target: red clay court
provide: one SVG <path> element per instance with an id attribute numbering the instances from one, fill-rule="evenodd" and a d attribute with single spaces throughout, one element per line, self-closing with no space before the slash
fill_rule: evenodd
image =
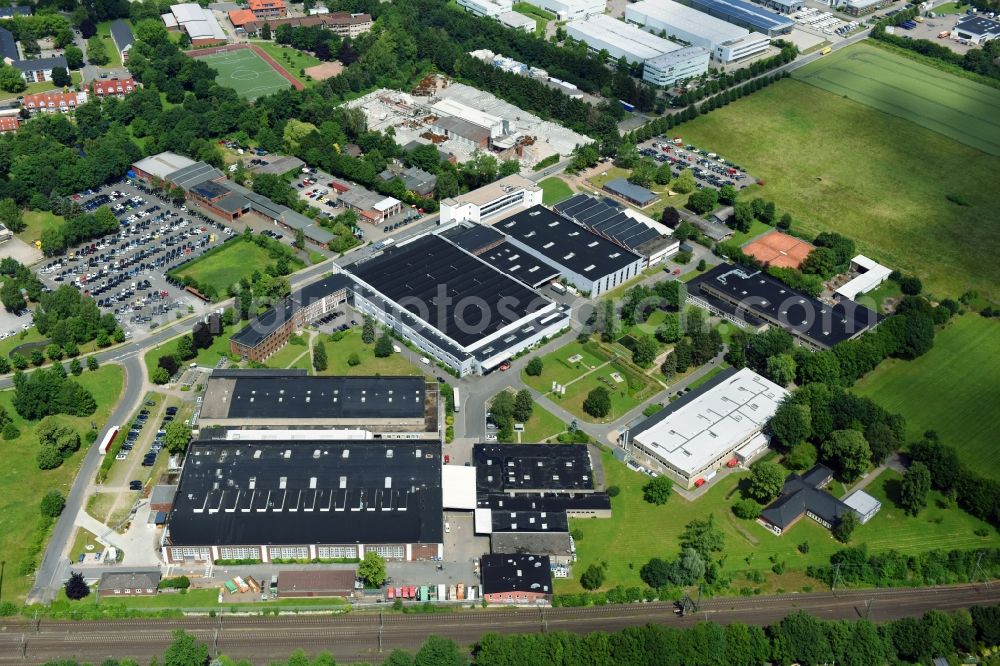
<path id="1" fill-rule="evenodd" d="M 779 231 L 771 231 L 748 243 L 742 249 L 745 254 L 754 258 L 761 262 L 773 267 L 799 268 L 814 248 L 812 244 Z"/>

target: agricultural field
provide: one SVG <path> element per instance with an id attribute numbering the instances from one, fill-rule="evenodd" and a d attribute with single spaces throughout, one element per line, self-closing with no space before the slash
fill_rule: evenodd
<path id="1" fill-rule="evenodd" d="M 248 48 L 230 52 L 203 54 L 196 56 L 217 71 L 216 82 L 221 86 L 229 87 L 235 90 L 239 96 L 252 101 L 260 97 L 274 93 L 289 87 L 291 83 L 285 76 L 285 72 L 279 71 L 253 50 Z"/>
<path id="2" fill-rule="evenodd" d="M 67 493 L 87 448 L 86 444 L 56 470 L 38 471 L 36 460 L 39 445 L 34 433 L 37 422 L 24 421 L 12 407 L 13 390 L 0 391 L 0 404 L 20 431 L 20 437 L 3 443 L 3 464 L 0 470 L 0 558 L 7 563 L 4 584 L 5 600 L 21 600 L 31 587 L 31 577 L 19 573 L 19 568 L 25 559 L 33 556 L 33 533 L 39 520 L 39 503 L 46 492 L 55 488 Z M 85 417 L 58 416 L 60 420 L 75 427 L 82 437 L 94 421 L 101 428 L 120 396 L 123 383 L 123 373 L 119 366 L 109 365 L 92 372 L 87 371 L 74 379 L 93 393 L 97 406 L 96 414 Z"/>
<path id="3" fill-rule="evenodd" d="M 854 391 L 874 400 L 889 411 L 901 413 L 906 419 L 908 439 L 914 440 L 927 430 L 936 430 L 944 443 L 957 449 L 962 460 L 979 473 L 1000 480 L 1000 460 L 996 455 L 996 415 L 1000 407 L 1000 323 L 974 314 L 967 314 L 956 319 L 936 335 L 934 346 L 927 354 L 913 361 L 889 360 L 883 362 L 856 385 Z"/>
<path id="4" fill-rule="evenodd" d="M 794 79 L 780 81 L 766 89 L 683 125 L 683 139 L 733 158 L 766 183 L 751 194 L 775 201 L 780 213 L 791 213 L 794 230 L 811 235 L 825 230 L 839 232 L 856 239 L 860 251 L 893 268 L 920 276 L 929 292 L 938 297 L 957 297 L 972 287 L 987 297 L 1000 297 L 1000 262 L 994 261 L 1000 240 L 994 193 L 1000 186 L 1000 159 L 906 120 Z"/>
<path id="5" fill-rule="evenodd" d="M 573 191 L 567 183 L 560 178 L 554 176 L 542 180 L 537 184 L 543 189 L 543 205 L 550 206 L 557 203 L 573 195 Z"/>
<path id="6" fill-rule="evenodd" d="M 1000 156 L 1000 126 L 995 121 L 1000 115 L 1000 90 L 948 73 L 879 47 L 867 44 L 860 44 L 840 50 L 805 66 L 795 72 L 795 78 L 833 93 L 907 120 L 995 156 Z"/>
<path id="7" fill-rule="evenodd" d="M 573 571 L 582 572 L 592 563 L 608 562 L 604 590 L 616 585 L 643 586 L 638 570 L 652 557 L 675 559 L 679 552 L 678 539 L 688 521 L 712 517 L 725 536 L 723 574 L 732 577 L 732 590 L 757 589 L 765 593 L 800 591 L 821 585 L 804 574 L 807 566 L 827 564 L 830 555 L 844 547 L 824 528 L 811 519 L 803 518 L 779 538 L 755 522 L 735 518 L 730 507 L 740 496 L 736 488 L 747 472 L 724 475 L 709 491 L 692 503 L 673 495 L 665 506 L 656 506 L 643 501 L 642 487 L 650 477 L 627 468 L 605 449 L 601 457 L 608 485 L 618 485 L 620 494 L 612 499 L 612 519 L 571 519 L 571 528 L 583 532 L 577 541 L 578 559 Z M 949 508 L 940 495 L 932 491 L 927 508 L 916 517 L 908 517 L 892 503 L 898 491 L 898 474 L 887 470 L 874 480 L 867 490 L 883 501 L 883 508 L 868 524 L 858 528 L 851 544 L 868 543 L 872 553 L 894 549 L 914 554 L 933 549 L 968 548 L 1000 545 L 996 530 L 956 508 Z M 556 581 L 557 594 L 582 591 L 577 578 Z M 783 575 L 772 572 L 772 557 L 786 566 Z M 746 575 L 752 570 L 763 576 L 764 583 L 753 582 Z M 987 528 L 987 537 L 974 535 L 975 530 Z M 808 542 L 808 553 L 802 553 L 796 546 Z"/>

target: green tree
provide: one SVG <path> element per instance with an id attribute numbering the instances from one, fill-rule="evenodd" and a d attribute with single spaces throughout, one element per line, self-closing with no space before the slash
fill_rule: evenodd
<path id="1" fill-rule="evenodd" d="M 269 23 L 265 22 L 263 26 L 261 27 L 260 32 L 261 39 L 266 40 L 272 40 L 272 31 Z"/>
<path id="2" fill-rule="evenodd" d="M 373 551 L 365 552 L 364 557 L 358 566 L 358 573 L 359 577 L 366 581 L 370 587 L 380 587 L 384 582 L 386 578 L 386 564 L 385 559 Z"/>
<path id="3" fill-rule="evenodd" d="M 784 458 L 783 462 L 786 467 L 792 470 L 802 470 L 811 468 L 816 463 L 817 457 L 816 447 L 812 444 L 808 442 L 802 442 L 792 447 Z"/>
<path id="4" fill-rule="evenodd" d="M 670 563 L 660 558 L 653 557 L 640 570 L 640 578 L 653 589 L 659 589 L 669 584 L 671 579 L 672 569 Z"/>
<path id="5" fill-rule="evenodd" d="M 64 49 L 64 56 L 67 62 L 67 67 L 71 70 L 79 69 L 83 65 L 84 57 L 83 51 L 75 45 L 71 44 Z"/>
<path id="6" fill-rule="evenodd" d="M 657 328 L 655 334 L 657 339 L 666 344 L 674 343 L 681 338 L 681 329 L 680 314 L 673 312 L 666 313 L 663 321 Z"/>
<path id="7" fill-rule="evenodd" d="M 772 463 L 758 462 L 751 466 L 750 471 L 749 484 L 747 490 L 747 495 L 762 504 L 768 503 L 778 496 L 784 484 L 784 474 L 778 466 Z"/>
<path id="8" fill-rule="evenodd" d="M 638 336 L 633 353 L 632 359 L 635 364 L 642 368 L 648 368 L 652 366 L 659 351 L 657 344 L 653 337 L 649 335 L 643 334 Z"/>
<path id="9" fill-rule="evenodd" d="M 99 367 L 99 362 L 95 356 L 92 355 L 87 357 L 86 361 L 87 363 L 87 369 L 90 371 L 96 371 Z"/>
<path id="10" fill-rule="evenodd" d="M 656 184 L 664 186 L 670 183 L 672 175 L 669 163 L 662 163 L 657 169 L 654 178 Z"/>
<path id="11" fill-rule="evenodd" d="M 99 35 L 96 35 L 87 40 L 87 59 L 89 64 L 100 66 L 106 65 L 109 61 L 109 56 L 105 44 Z"/>
<path id="12" fill-rule="evenodd" d="M 40 470 L 49 470 L 58 468 L 63 462 L 63 458 L 59 451 L 55 446 L 49 445 L 43 445 L 36 456 L 36 464 Z"/>
<path id="13" fill-rule="evenodd" d="M 767 359 L 767 366 L 764 374 L 775 383 L 783 387 L 788 385 L 794 380 L 796 372 L 796 364 L 794 358 L 788 354 L 781 354 Z"/>
<path id="14" fill-rule="evenodd" d="M 11 231 L 17 233 L 23 231 L 26 227 L 20 206 L 13 199 L 7 198 L 0 201 L 0 223 L 7 227 Z"/>
<path id="15" fill-rule="evenodd" d="M 718 196 L 719 202 L 725 205 L 732 205 L 736 200 L 738 192 L 734 186 L 726 184 L 722 186 L 719 190 Z"/>
<path id="16" fill-rule="evenodd" d="M 862 433 L 855 430 L 834 430 L 823 443 L 821 447 L 821 452 L 826 462 L 839 472 L 842 479 L 846 482 L 852 482 L 863 474 L 870 464 L 871 460 L 871 450 Z"/>
<path id="17" fill-rule="evenodd" d="M 154 384 L 163 385 L 169 382 L 170 376 L 167 370 L 162 367 L 156 367 L 150 375 L 150 379 Z"/>
<path id="18" fill-rule="evenodd" d="M 70 363 L 70 372 L 74 375 L 79 376 L 83 371 L 83 367 L 79 359 L 80 358 L 73 358 Z"/>
<path id="19" fill-rule="evenodd" d="M 648 187 L 654 181 L 657 170 L 655 163 L 648 159 L 641 159 L 634 166 L 628 180 L 633 183 L 641 187 Z"/>
<path id="20" fill-rule="evenodd" d="M 752 499 L 747 498 L 739 500 L 733 505 L 732 510 L 737 517 L 745 519 L 754 520 L 759 517 L 762 510 L 761 504 Z"/>
<path id="21" fill-rule="evenodd" d="M 669 353 L 664 359 L 663 363 L 661 365 L 660 369 L 665 378 L 670 379 L 677 373 L 677 356 L 673 353 Z"/>
<path id="22" fill-rule="evenodd" d="M 583 588 L 589 590 L 594 590 L 598 589 L 603 585 L 605 578 L 605 568 L 598 564 L 590 564 L 580 577 L 580 583 Z"/>
<path id="23" fill-rule="evenodd" d="M 696 188 L 696 181 L 692 172 L 690 169 L 684 169 L 672 183 L 671 188 L 676 193 L 684 194 L 693 192 Z"/>
<path id="24" fill-rule="evenodd" d="M 176 348 L 178 357 L 182 360 L 186 361 L 194 358 L 196 354 L 192 336 L 186 335 L 178 339 Z"/>
<path id="25" fill-rule="evenodd" d="M 582 406 L 584 411 L 588 414 L 596 418 L 603 418 L 607 416 L 611 409 L 611 402 L 610 395 L 607 389 L 602 386 L 598 386 L 591 390 L 588 394 Z"/>
<path id="26" fill-rule="evenodd" d="M 791 229 L 793 219 L 789 213 L 784 213 L 780 218 L 777 223 L 777 227 L 783 231 L 787 231 Z"/>
<path id="27" fill-rule="evenodd" d="M 59 490 L 51 490 L 43 496 L 40 506 L 41 514 L 46 517 L 55 518 L 61 514 L 65 506 L 66 502 L 65 496 Z"/>
<path id="28" fill-rule="evenodd" d="M 326 370 L 328 366 L 328 362 L 327 353 L 325 345 L 322 341 L 316 341 L 313 346 L 312 363 L 313 367 L 318 373 Z"/>
<path id="29" fill-rule="evenodd" d="M 673 484 L 672 480 L 664 475 L 660 475 L 647 482 L 643 487 L 643 497 L 646 502 L 656 505 L 663 505 L 668 501 L 672 492 Z"/>
<path id="30" fill-rule="evenodd" d="M 181 630 L 173 632 L 173 641 L 164 653 L 163 660 L 165 666 L 206 666 L 209 661 L 209 652 L 207 646 L 196 641 L 195 637 Z"/>
<path id="31" fill-rule="evenodd" d="M 931 476 L 928 467 L 921 462 L 917 461 L 912 463 L 903 478 L 900 489 L 900 505 L 908 515 L 916 516 L 926 506 L 931 484 Z"/>
<path id="32" fill-rule="evenodd" d="M 724 545 L 724 535 L 714 524 L 714 515 L 710 514 L 707 519 L 697 519 L 688 523 L 680 537 L 680 545 L 685 548 L 692 548 L 702 555 L 705 560 L 710 560 L 712 552 L 722 552 Z"/>
<path id="33" fill-rule="evenodd" d="M 714 189 L 706 187 L 691 193 L 686 204 L 686 207 L 697 214 L 702 215 L 709 213 L 715 208 L 718 202 L 718 197 L 717 193 Z"/>
<path id="34" fill-rule="evenodd" d="M 17 93 L 24 91 L 27 85 L 19 70 L 5 64 L 0 64 L 0 89 L 6 92 Z"/>
<path id="35" fill-rule="evenodd" d="M 534 405 L 534 401 L 531 392 L 526 389 L 520 389 L 515 396 L 512 415 L 515 420 L 522 423 L 526 422 L 532 415 Z"/>
<path id="36" fill-rule="evenodd" d="M 167 451 L 173 454 L 183 454 L 192 438 L 192 429 L 180 421 L 170 421 L 165 428 L 164 444 Z"/>
<path id="37" fill-rule="evenodd" d="M 539 376 L 542 374 L 544 365 L 542 359 L 539 357 L 533 357 L 527 364 L 525 370 L 526 374 L 530 376 Z"/>
<path id="38" fill-rule="evenodd" d="M 393 343 L 391 338 L 388 334 L 384 333 L 377 340 L 374 350 L 374 354 L 376 357 L 383 358 L 389 357 L 393 352 Z"/>
<path id="39" fill-rule="evenodd" d="M 832 532 L 835 538 L 843 543 L 848 543 L 854 530 L 859 526 L 860 522 L 855 512 L 851 510 L 841 516 L 837 524 L 833 527 Z"/>
<path id="40" fill-rule="evenodd" d="M 468 660 L 462 654 L 458 647 L 453 641 L 433 635 L 429 635 L 416 654 L 413 662 L 414 666 L 466 666 Z"/>
<path id="41" fill-rule="evenodd" d="M 361 359 L 359 355 L 355 352 L 351 352 L 347 358 L 347 362 L 350 367 L 355 367 L 361 364 Z"/>
<path id="42" fill-rule="evenodd" d="M 812 432 L 810 407 L 806 405 L 793 403 L 790 399 L 785 399 L 779 406 L 769 423 L 770 430 L 785 449 L 789 449 L 809 438 Z"/>
<path id="43" fill-rule="evenodd" d="M 58 87 L 66 87 L 72 85 L 72 80 L 66 68 L 61 66 L 59 67 L 53 67 L 51 75 L 51 80 L 54 85 Z"/>
<path id="44" fill-rule="evenodd" d="M 733 212 L 727 220 L 727 225 L 738 231 L 746 233 L 751 229 L 754 219 L 752 207 L 748 202 L 743 202 L 737 201 L 733 206 Z"/>
<path id="45" fill-rule="evenodd" d="M 71 600 L 79 600 L 84 598 L 90 594 L 90 589 L 83 577 L 82 573 L 78 572 L 72 572 L 64 587 L 66 597 Z"/>
<path id="46" fill-rule="evenodd" d="M 374 319 L 366 315 L 364 318 L 362 329 L 362 341 L 367 344 L 371 344 L 375 342 L 376 334 L 376 328 Z"/>

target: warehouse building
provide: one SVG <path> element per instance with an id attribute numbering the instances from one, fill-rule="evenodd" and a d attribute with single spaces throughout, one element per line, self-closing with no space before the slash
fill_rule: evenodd
<path id="1" fill-rule="evenodd" d="M 611 518 L 611 508 L 610 499 L 607 493 L 598 491 L 583 493 L 561 493 L 548 490 L 535 494 L 489 492 L 489 488 L 483 488 L 481 492 L 477 491 L 476 510 L 487 509 L 495 512 L 528 511 L 553 513 L 564 512 L 568 518 Z"/>
<path id="2" fill-rule="evenodd" d="M 548 556 L 552 565 L 566 566 L 572 563 L 575 552 L 575 545 L 572 538 L 567 532 L 494 532 L 490 534 L 490 549 L 493 554 L 532 554 Z"/>
<path id="3" fill-rule="evenodd" d="M 641 63 L 682 48 L 674 43 L 607 15 L 599 14 L 571 22 L 566 26 L 567 34 L 574 39 L 586 43 L 591 52 L 607 51 L 611 59 L 617 61 L 624 57 L 629 63 Z"/>
<path id="4" fill-rule="evenodd" d="M 743 0 L 689 0 L 692 7 L 710 15 L 747 29 L 773 37 L 789 33 L 795 25 L 794 21 L 788 17 L 765 9 L 759 5 Z"/>
<path id="5" fill-rule="evenodd" d="M 567 21 L 605 13 L 607 0 L 526 0 L 527 3 L 555 14 L 560 21 Z"/>
<path id="6" fill-rule="evenodd" d="M 646 262 L 642 257 L 541 206 L 536 206 L 496 222 L 494 226 L 507 236 L 509 241 L 526 252 L 556 267 L 565 279 L 576 288 L 594 298 L 637 276 L 643 269 Z"/>
<path id="7" fill-rule="evenodd" d="M 852 16 L 860 16 L 867 15 L 893 4 L 893 0 L 849 0 L 839 8 L 845 13 Z"/>
<path id="8" fill-rule="evenodd" d="M 506 236 L 489 226 L 461 224 L 440 232 L 440 236 L 469 253 L 485 261 L 499 271 L 534 289 L 539 288 L 560 278 L 560 271 L 549 263 L 522 251 L 512 244 L 507 242 Z"/>
<path id="9" fill-rule="evenodd" d="M 239 560 L 270 562 L 280 559 L 305 559 L 363 558 L 369 551 L 393 561 L 428 560 L 443 557 L 443 527 L 440 443 L 427 441 L 248 441 L 193 441 L 184 460 L 178 491 L 161 543 L 163 561 L 169 564 Z"/>
<path id="10" fill-rule="evenodd" d="M 305 370 L 271 370 L 267 369 L 217 370 L 209 378 L 198 420 L 199 429 L 219 428 L 228 430 L 319 430 L 354 431 L 349 435 L 375 439 L 436 439 L 438 435 L 438 392 L 436 383 L 428 384 L 422 376 L 309 376 Z M 245 438 L 245 434 L 226 432 L 229 439 Z M 347 440 L 349 433 L 345 432 L 337 437 Z"/>
<path id="11" fill-rule="evenodd" d="M 782 14 L 790 15 L 799 11 L 806 5 L 802 0 L 763 0 L 759 3 L 765 7 L 775 10 Z"/>
<path id="12" fill-rule="evenodd" d="M 497 17 L 501 24 L 509 28 L 529 33 L 534 33 L 537 26 L 536 20 L 518 12 L 510 11 L 503 12 Z"/>
<path id="13" fill-rule="evenodd" d="M 889 279 L 892 270 L 863 255 L 857 255 L 851 260 L 850 273 L 857 275 L 836 290 L 836 294 L 845 299 L 853 301 L 860 295 L 871 291 Z"/>
<path id="14" fill-rule="evenodd" d="M 629 452 L 640 455 L 656 463 L 685 488 L 699 486 L 713 478 L 718 468 L 730 461 L 739 450 L 749 445 L 760 450 L 755 441 L 788 393 L 785 389 L 747 368 L 731 369 L 719 374 L 696 391 L 686 394 L 638 425 L 624 436 L 623 447 Z"/>
<path id="15" fill-rule="evenodd" d="M 669 37 L 678 39 L 694 46 L 699 46 L 710 51 L 714 60 L 721 63 L 735 62 L 761 53 L 767 50 L 770 40 L 766 35 L 755 33 L 672 0 L 642 0 L 625 6 L 625 20 L 657 34 L 664 33 Z"/>
<path id="16" fill-rule="evenodd" d="M 551 564 L 548 556 L 531 554 L 492 554 L 483 556 L 480 560 L 483 598 L 487 603 L 506 604 L 532 604 L 551 601 L 552 591 L 552 579 Z"/>
<path id="17" fill-rule="evenodd" d="M 636 211 L 616 205 L 607 199 L 598 199 L 585 194 L 576 194 L 553 207 L 556 212 L 586 227 L 592 232 L 605 238 L 645 258 L 646 266 L 654 266 L 679 251 L 680 243 L 670 235 L 669 228 Z"/>
<path id="18" fill-rule="evenodd" d="M 840 342 L 858 337 L 879 323 L 879 314 L 846 298 L 832 306 L 791 288 L 764 272 L 730 264 L 721 264 L 688 282 L 688 301 L 738 323 L 741 318 L 749 325 L 758 320 L 784 328 L 802 345 L 814 349 L 828 349 Z M 753 319 L 743 317 L 751 314 Z"/>
<path id="19" fill-rule="evenodd" d="M 603 190 L 628 202 L 641 208 L 646 207 L 654 203 L 659 199 L 659 195 L 644 187 L 634 184 L 623 178 L 619 178 L 608 181 L 603 187 Z"/>
<path id="20" fill-rule="evenodd" d="M 595 492 L 592 465 L 588 448 L 582 444 L 567 445 L 559 444 L 476 444 L 473 448 L 473 464 L 476 469 L 476 486 L 478 495 L 501 494 L 509 495 L 547 493 L 572 495 Z"/>
<path id="21" fill-rule="evenodd" d="M 710 51 L 698 46 L 690 46 L 667 53 L 648 60 L 644 63 L 643 74 L 643 81 L 659 87 L 669 87 L 686 80 L 697 77 L 707 72 L 711 55 Z"/>
<path id="22" fill-rule="evenodd" d="M 440 224 L 446 224 L 452 222 L 471 222 L 480 223 L 507 211 L 536 206 L 542 203 L 543 193 L 541 188 L 534 182 L 518 174 L 514 174 L 472 191 L 452 198 L 443 199 L 440 203 Z"/>
<path id="23" fill-rule="evenodd" d="M 953 38 L 965 39 L 976 45 L 980 45 L 987 41 L 1000 38 L 1000 21 L 995 20 L 980 16 L 969 16 L 958 22 L 955 27 L 952 34 Z"/>
<path id="24" fill-rule="evenodd" d="M 427 235 L 390 248 L 370 259 L 353 264 L 350 269 L 356 284 L 352 287 L 354 308 L 371 316 L 402 338 L 413 343 L 430 356 L 464 375 L 490 371 L 520 352 L 569 327 L 569 307 L 553 303 L 479 259 L 436 235 Z"/>
<path id="25" fill-rule="evenodd" d="M 483 16 L 497 19 L 500 14 L 512 11 L 512 0 L 458 0 L 458 5 L 464 8 L 469 12 L 477 16 Z"/>

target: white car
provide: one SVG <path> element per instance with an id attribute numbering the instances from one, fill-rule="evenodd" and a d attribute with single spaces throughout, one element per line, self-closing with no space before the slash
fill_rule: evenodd
<path id="1" fill-rule="evenodd" d="M 430 365 L 430 362 L 428 358 L 426 357 L 421 357 L 421 362 L 426 365 Z"/>
<path id="2" fill-rule="evenodd" d="M 445 524 L 445 531 L 446 533 L 450 533 L 450 525 L 447 521 Z"/>

